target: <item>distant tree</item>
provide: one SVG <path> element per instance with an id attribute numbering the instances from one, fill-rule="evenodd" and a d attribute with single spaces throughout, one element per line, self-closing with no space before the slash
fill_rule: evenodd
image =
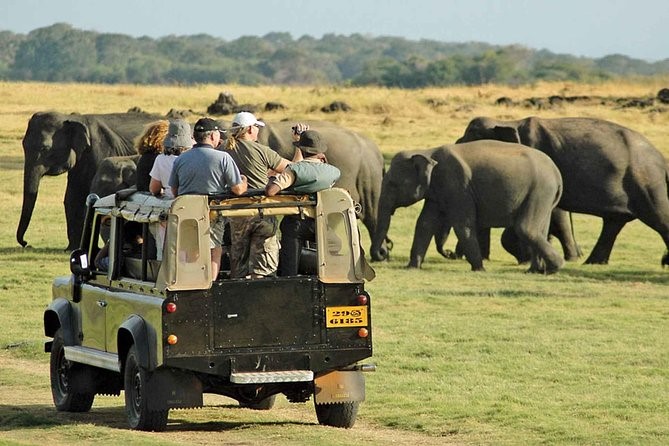
<path id="1" fill-rule="evenodd" d="M 86 81 L 86 73 L 92 72 L 97 63 L 95 33 L 75 30 L 69 24 L 60 23 L 32 31 L 20 45 L 12 68 L 15 76 L 23 79 L 51 81 Z"/>
<path id="2" fill-rule="evenodd" d="M 337 83 L 342 80 L 341 76 L 335 63 L 326 56 L 314 53 L 308 53 L 297 48 L 290 47 L 277 50 L 268 60 L 259 64 L 260 69 L 262 74 L 274 83 L 281 84 L 312 84 Z"/>
<path id="3" fill-rule="evenodd" d="M 8 80 L 10 76 L 10 67 L 14 61 L 17 52 L 22 41 L 25 40 L 25 36 L 6 31 L 0 31 L 0 79 Z"/>
<path id="4" fill-rule="evenodd" d="M 425 85 L 438 86 L 445 86 L 463 83 L 463 75 L 462 70 L 465 66 L 465 61 L 464 57 L 458 55 L 435 61 L 428 64 L 424 71 Z"/>
<path id="5" fill-rule="evenodd" d="M 461 84 L 475 85 L 490 82 L 516 84 L 542 79 L 555 80 L 595 81 L 612 76 L 669 74 L 669 59 L 652 63 L 617 55 L 594 59 L 534 50 L 519 45 L 497 46 L 479 42 L 451 43 L 428 40 L 413 41 L 397 37 L 354 34 L 348 36 L 329 33 L 319 39 L 306 35 L 296 39 L 286 32 L 271 32 L 261 37 L 245 36 L 229 42 L 204 33 L 185 36 L 172 35 L 157 39 L 77 30 L 64 23 L 37 29 L 25 36 L 0 31 L 0 79 L 117 83 L 180 83 L 235 82 L 252 85 L 263 83 L 284 84 L 333 84 L 378 85 L 403 88 L 415 88 Z"/>

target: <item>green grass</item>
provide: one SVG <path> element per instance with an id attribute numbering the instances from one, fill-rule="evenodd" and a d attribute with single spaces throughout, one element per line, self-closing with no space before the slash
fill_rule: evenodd
<path id="1" fill-rule="evenodd" d="M 367 400 L 361 405 L 356 427 L 345 431 L 317 426 L 311 403 L 292 405 L 280 400 L 277 410 L 258 412 L 235 408 L 231 401 L 216 401 L 202 410 L 171 411 L 169 432 L 157 434 L 126 431 L 122 397 L 97 397 L 92 412 L 81 415 L 57 413 L 50 402 L 47 354 L 43 353 L 42 311 L 49 304 L 52 277 L 68 273 L 65 229 L 62 202 L 66 176 L 45 179 L 27 238 L 33 248 L 21 249 L 13 239 L 22 201 L 20 131 L 11 126 L 10 138 L 0 138 L 0 147 L 9 155 L 1 160 L 0 275 L 0 444 L 193 444 L 433 444 L 630 444 L 669 444 L 669 271 L 661 268 L 660 259 L 665 249 L 658 234 L 636 220 L 626 226 L 616 242 L 609 265 L 589 266 L 570 262 L 557 275 L 545 276 L 524 273 L 528 266 L 518 265 L 499 245 L 500 230 L 493 230 L 492 260 L 485 262 L 486 272 L 473 274 L 464 260 L 444 260 L 431 246 L 422 270 L 405 270 L 419 205 L 397 211 L 388 233 L 395 243 L 390 262 L 374 263 L 378 278 L 366 285 L 372 296 L 375 373 L 366 374 Z M 599 218 L 575 216 L 576 238 L 587 255 L 593 247 L 601 226 Z M 409 145 L 410 138 L 399 139 L 405 130 L 404 117 L 384 135 L 396 145 Z M 666 132 L 666 117 L 647 120 L 639 118 L 650 133 Z M 362 228 L 365 246 L 369 245 L 368 233 Z M 396 92 L 388 91 L 391 104 Z"/>

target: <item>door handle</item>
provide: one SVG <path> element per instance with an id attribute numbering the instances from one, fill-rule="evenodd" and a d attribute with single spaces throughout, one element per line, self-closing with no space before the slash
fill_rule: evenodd
<path id="1" fill-rule="evenodd" d="M 98 300 L 97 303 L 98 306 L 102 308 L 106 307 L 107 306 L 107 302 L 102 300 Z"/>

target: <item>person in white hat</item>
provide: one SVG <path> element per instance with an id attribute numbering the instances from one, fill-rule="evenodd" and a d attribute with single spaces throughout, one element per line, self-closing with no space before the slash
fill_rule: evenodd
<path id="1" fill-rule="evenodd" d="M 231 238 L 230 255 L 231 277 L 235 278 L 246 277 L 254 278 L 270 276 L 276 274 L 279 260 L 279 243 L 276 235 L 278 224 L 276 217 L 272 216 L 264 217 L 240 217 L 230 218 Z M 264 189 L 268 179 L 268 171 L 283 172 L 291 161 L 282 157 L 270 148 L 257 142 L 259 130 L 266 125 L 251 113 L 243 111 L 234 116 L 231 127 L 228 131 L 224 151 L 230 154 L 241 173 L 247 177 L 249 189 Z M 309 129 L 305 124 L 297 124 L 295 133 Z M 296 149 L 294 162 L 302 159 L 300 151 Z"/>

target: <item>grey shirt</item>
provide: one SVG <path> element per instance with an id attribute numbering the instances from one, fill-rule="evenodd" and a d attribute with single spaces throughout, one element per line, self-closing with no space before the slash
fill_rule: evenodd
<path id="1" fill-rule="evenodd" d="M 231 187 L 242 182 L 239 170 L 229 154 L 215 149 L 209 145 L 204 144 L 196 146 L 177 157 L 174 163 L 169 182 L 170 186 L 176 188 L 179 195 L 184 195 L 188 194 L 197 195 L 219 194 L 229 192 Z"/>

